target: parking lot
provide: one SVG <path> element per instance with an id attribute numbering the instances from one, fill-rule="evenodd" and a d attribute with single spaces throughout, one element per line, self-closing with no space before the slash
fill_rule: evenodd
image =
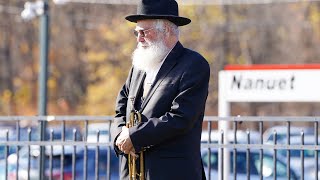
<path id="1" fill-rule="evenodd" d="M 308 117 L 291 118 L 279 117 L 235 117 L 229 118 L 205 117 L 201 142 L 201 151 L 207 179 L 314 179 L 318 179 L 319 169 L 318 153 L 319 149 L 318 142 L 318 123 L 319 119 Z M 113 151 L 109 134 L 112 117 L 108 116 L 72 116 L 38 117 L 24 117 L 0 117 L 1 124 L 0 151 L 0 179 L 39 179 L 39 167 L 40 147 L 44 147 L 44 179 L 119 179 L 119 162 Z M 37 123 L 47 121 L 46 141 L 40 141 Z M 230 129 L 226 132 L 215 128 L 218 122 L 227 119 L 230 123 Z M 283 125 L 272 126 L 264 128 L 270 123 L 278 122 L 282 118 Z"/>

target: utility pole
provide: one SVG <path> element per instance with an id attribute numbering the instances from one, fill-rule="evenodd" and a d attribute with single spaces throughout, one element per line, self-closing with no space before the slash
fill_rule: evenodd
<path id="1" fill-rule="evenodd" d="M 47 0 L 43 0 L 43 13 L 40 17 L 40 71 L 38 79 L 39 85 L 38 109 L 38 115 L 41 116 L 46 116 L 47 114 L 47 90 L 48 68 L 48 64 L 49 42 L 49 7 L 48 2 Z M 39 176 L 41 180 L 44 179 L 45 153 L 45 147 L 40 145 L 39 171 Z M 45 141 L 46 131 L 46 123 L 48 123 L 44 120 L 40 120 L 40 141 Z"/>
<path id="2" fill-rule="evenodd" d="M 26 2 L 24 6 L 24 10 L 22 11 L 21 15 L 24 20 L 31 20 L 39 15 L 40 19 L 40 27 L 39 31 L 40 33 L 39 37 L 40 41 L 40 61 L 38 81 L 39 86 L 38 93 L 38 116 L 47 116 L 47 89 L 48 69 L 48 65 L 49 43 L 49 7 L 48 0 L 39 0 L 35 2 Z M 44 179 L 45 153 L 45 147 L 40 145 L 39 166 L 39 179 L 42 180 Z M 46 119 L 39 119 L 40 141 L 45 141 L 46 131 Z"/>

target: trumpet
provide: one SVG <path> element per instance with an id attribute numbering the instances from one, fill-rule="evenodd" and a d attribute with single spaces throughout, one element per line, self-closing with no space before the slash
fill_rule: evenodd
<path id="1" fill-rule="evenodd" d="M 130 154 L 128 154 L 128 158 L 129 176 L 129 180 L 145 180 L 144 171 L 144 155 L 143 151 L 142 151 L 138 153 L 139 155 L 139 162 L 140 160 L 139 167 L 139 172 L 137 172 L 137 161 L 138 159 Z M 141 114 L 140 112 L 133 109 L 130 114 L 130 120 L 127 124 L 128 129 L 129 128 L 134 126 L 141 122 Z"/>

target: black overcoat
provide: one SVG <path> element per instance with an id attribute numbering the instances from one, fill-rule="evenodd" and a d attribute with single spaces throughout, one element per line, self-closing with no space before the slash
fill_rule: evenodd
<path id="1" fill-rule="evenodd" d="M 124 85 L 120 91 L 116 103 L 116 115 L 112 127 L 112 138 L 114 142 L 121 131 L 121 127 L 124 126 L 129 119 L 129 114 L 133 104 L 130 99 L 134 97 L 134 108 L 138 110 L 142 113 L 142 122 L 137 126 L 130 128 L 130 137 L 137 152 L 145 147 L 145 175 L 147 180 L 198 180 L 202 179 L 202 167 L 200 151 L 200 140 L 206 100 L 207 99 L 210 70 L 208 63 L 199 53 L 183 47 L 179 41 L 168 55 L 164 61 L 148 94 L 144 100 L 141 100 L 145 72 L 132 68 Z M 116 152 L 121 159 L 121 179 L 127 179 L 127 155 L 124 155 L 115 147 Z"/>

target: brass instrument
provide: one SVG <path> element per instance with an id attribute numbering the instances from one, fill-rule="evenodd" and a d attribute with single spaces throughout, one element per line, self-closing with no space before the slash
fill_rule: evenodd
<path id="1" fill-rule="evenodd" d="M 140 167 L 139 172 L 137 172 L 137 170 L 136 157 L 135 157 L 130 154 L 128 154 L 128 158 L 129 176 L 129 180 L 145 180 L 144 171 L 144 157 L 143 150 L 139 153 Z M 141 113 L 133 108 L 130 113 L 130 120 L 127 124 L 128 129 L 129 128 L 134 126 L 141 122 Z M 131 99 L 133 104 L 134 100 L 134 99 Z"/>

